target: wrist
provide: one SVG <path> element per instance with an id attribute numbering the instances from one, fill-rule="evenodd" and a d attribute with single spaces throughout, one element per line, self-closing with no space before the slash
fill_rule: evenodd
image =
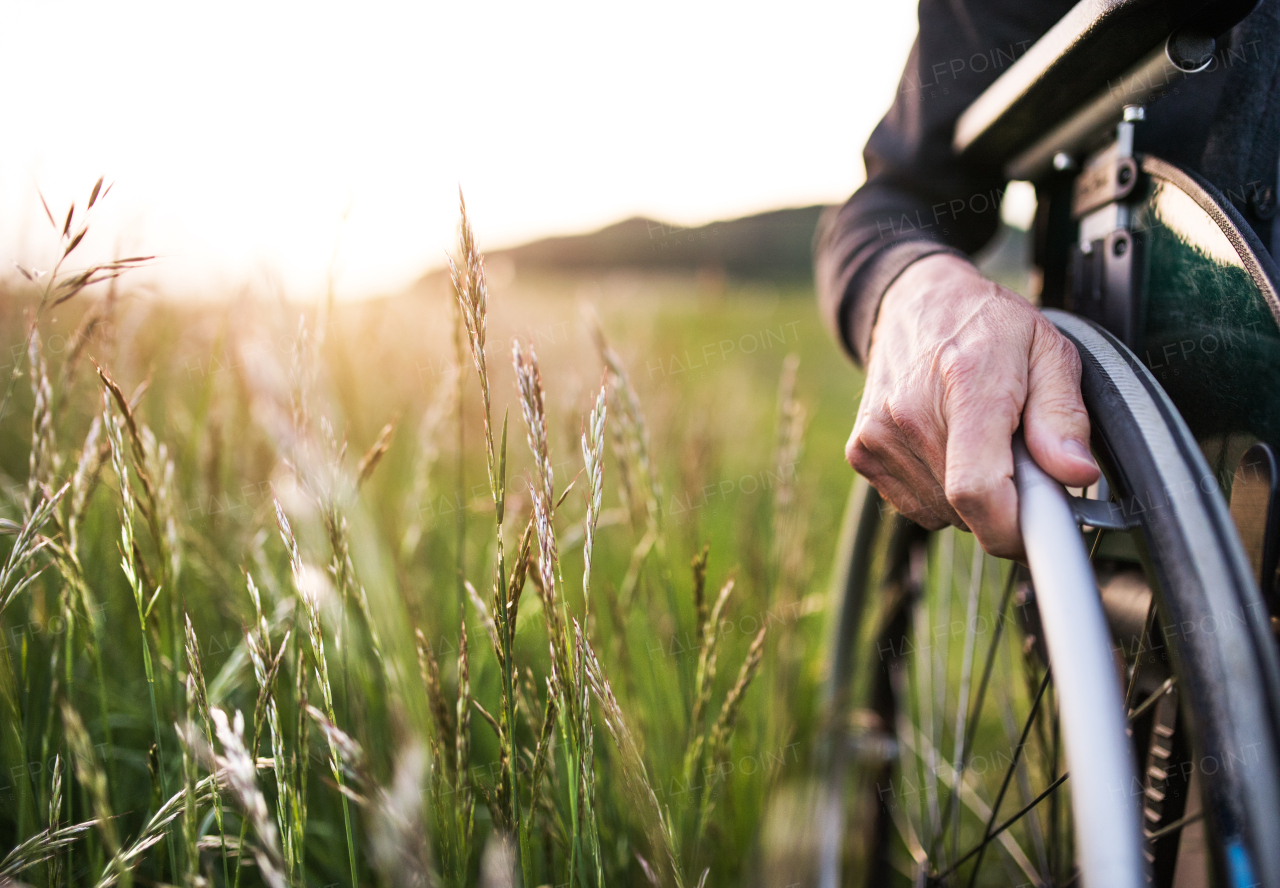
<path id="1" fill-rule="evenodd" d="M 912 296 L 920 296 L 950 281 L 970 281 L 975 278 L 983 280 L 983 276 L 974 264 L 967 259 L 951 253 L 936 253 L 924 257 L 910 264 L 887 288 L 881 302 L 881 312 L 886 305 L 908 300 Z"/>
<path id="2" fill-rule="evenodd" d="M 875 351 L 875 344 L 896 329 L 931 329 L 938 333 L 950 323 L 943 318 L 952 316 L 967 296 L 987 295 L 992 287 L 977 268 L 965 258 L 949 253 L 927 255 L 911 264 L 889 285 L 882 297 L 871 333 L 871 352 Z"/>

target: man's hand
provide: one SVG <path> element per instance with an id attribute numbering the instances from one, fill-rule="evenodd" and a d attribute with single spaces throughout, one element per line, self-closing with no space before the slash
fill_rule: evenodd
<path id="1" fill-rule="evenodd" d="M 926 257 L 910 265 L 885 293 L 874 328 L 863 398 L 845 453 L 850 464 L 901 512 L 931 531 L 949 524 L 972 530 L 987 553 L 1021 559 L 1024 550 L 1018 527 L 1011 438 L 1021 422 L 1030 454 L 1045 471 L 1067 486 L 1085 487 L 1100 476 L 1088 449 L 1089 423 L 1080 392 L 1080 359 L 1074 346 L 1021 297 L 983 278 L 966 260 L 947 254 Z"/>

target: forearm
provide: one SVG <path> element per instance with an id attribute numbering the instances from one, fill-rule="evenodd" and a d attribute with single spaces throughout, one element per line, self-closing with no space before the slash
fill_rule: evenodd
<path id="1" fill-rule="evenodd" d="M 946 241 L 917 234 L 885 238 L 871 233 L 867 226 L 849 222 L 843 216 L 856 213 L 858 208 L 847 205 L 827 219 L 818 236 L 815 254 L 815 282 L 822 314 L 829 328 L 850 356 L 861 365 L 866 363 L 874 323 L 885 292 L 911 264 L 923 258 L 940 253 L 965 254 Z"/>
<path id="2" fill-rule="evenodd" d="M 1004 182 L 998 170 L 983 168 L 952 154 L 951 141 L 957 116 L 1071 4 L 1065 0 L 1028 4 L 1020 0 L 979 0 L 961 5 L 942 0 L 920 0 L 920 33 L 906 64 L 895 101 L 869 139 L 864 152 L 866 183 L 837 211 L 826 217 L 815 241 L 815 281 L 823 314 L 829 327 L 856 362 L 865 363 L 872 325 L 885 290 L 913 261 L 938 252 L 972 254 L 988 242 L 997 229 Z"/>

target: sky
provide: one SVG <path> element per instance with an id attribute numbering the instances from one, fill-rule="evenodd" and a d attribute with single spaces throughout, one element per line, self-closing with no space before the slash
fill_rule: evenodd
<path id="1" fill-rule="evenodd" d="M 6 120 L 0 151 L 0 259 L 46 268 L 56 242 L 36 192 L 43 193 L 56 216 L 84 201 L 99 174 L 114 186 L 95 212 L 80 260 L 143 252 L 160 256 L 143 279 L 157 294 L 199 299 L 266 287 L 303 300 L 320 295 L 331 277 L 341 299 L 395 292 L 441 261 L 455 236 L 458 186 L 463 188 L 482 248 L 492 249 L 551 234 L 591 230 L 636 214 L 687 226 L 773 208 L 844 200 L 862 179 L 861 145 L 890 102 L 915 29 L 915 4 L 904 0 L 792 0 L 788 3 L 572 2 L 509 3 L 463 0 L 410 3 L 34 3 L 0 0 L 0 93 Z"/>

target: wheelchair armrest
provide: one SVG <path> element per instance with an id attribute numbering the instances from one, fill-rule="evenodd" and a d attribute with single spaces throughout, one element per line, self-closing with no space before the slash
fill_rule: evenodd
<path id="1" fill-rule="evenodd" d="M 1216 3 L 1203 0 L 1081 0 L 969 106 L 957 122 L 953 140 L 954 151 L 997 168 L 1087 102 L 1163 42 L 1176 29 L 1189 26 L 1213 36 L 1223 33 L 1251 12 L 1258 0 L 1228 0 Z"/>

